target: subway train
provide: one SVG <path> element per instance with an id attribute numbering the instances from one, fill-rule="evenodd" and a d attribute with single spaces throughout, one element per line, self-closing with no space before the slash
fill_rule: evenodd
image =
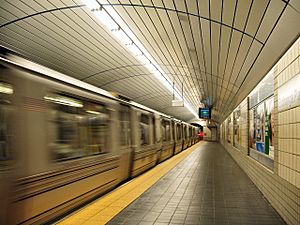
<path id="1" fill-rule="evenodd" d="M 0 68 L 0 117 L 1 121 L 0 126 L 0 224 L 40 224 L 49 223 L 91 200 L 112 189 L 131 178 L 139 175 L 163 161 L 180 152 L 199 141 L 199 128 L 133 102 L 124 97 L 118 96 L 36 64 L 20 57 L 9 54 L 2 54 Z"/>

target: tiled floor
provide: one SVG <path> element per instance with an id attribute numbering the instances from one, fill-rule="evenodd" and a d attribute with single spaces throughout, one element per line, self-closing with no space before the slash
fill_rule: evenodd
<path id="1" fill-rule="evenodd" d="M 283 220 L 264 198 L 261 193 L 225 150 L 218 143 L 203 143 L 185 159 L 175 167 L 142 195 L 110 221 L 108 224 L 148 225 L 153 224 L 159 225 L 176 224 L 185 224 L 218 225 L 249 224 L 266 225 L 285 224 Z"/>

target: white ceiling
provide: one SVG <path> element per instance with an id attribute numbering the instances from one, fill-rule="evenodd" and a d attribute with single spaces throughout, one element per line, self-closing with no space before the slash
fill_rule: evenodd
<path id="1" fill-rule="evenodd" d="M 280 0 L 148 0 L 108 0 L 115 10 L 167 75 L 175 84 L 180 91 L 183 83 L 184 97 L 196 111 L 202 101 L 209 100 L 213 105 L 213 116 L 215 120 L 220 121 L 249 93 L 299 35 L 300 31 L 300 0 L 286 1 Z M 151 73 L 132 56 L 94 16 L 88 8 L 79 0 L 51 0 L 47 1 L 29 0 L 0 0 L 0 45 L 5 47 L 31 60 L 109 91 L 119 92 L 137 102 L 184 120 L 190 120 L 194 116 L 185 108 L 177 108 L 171 107 L 172 95 Z"/>

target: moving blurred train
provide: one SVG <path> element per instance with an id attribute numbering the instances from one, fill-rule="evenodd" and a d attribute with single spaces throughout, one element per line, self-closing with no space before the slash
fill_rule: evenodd
<path id="1" fill-rule="evenodd" d="M 47 223 L 55 218 L 112 189 L 122 182 L 138 175 L 199 141 L 199 128 L 160 113 L 126 99 L 115 97 L 110 93 L 28 61 L 17 56 L 2 54 L 0 68 L 0 186 L 0 224 L 38 224 Z"/>

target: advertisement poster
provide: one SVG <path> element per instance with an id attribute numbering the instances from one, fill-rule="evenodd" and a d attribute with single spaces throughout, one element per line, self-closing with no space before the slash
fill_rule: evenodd
<path id="1" fill-rule="evenodd" d="M 254 128 L 255 134 L 255 144 L 256 150 L 261 151 L 259 152 L 264 152 L 264 113 L 264 105 L 262 102 L 261 104 L 257 106 L 257 107 L 254 111 L 254 124 L 255 130 Z"/>
<path id="2" fill-rule="evenodd" d="M 274 156 L 274 131 L 275 127 L 274 114 L 274 97 L 271 97 L 249 111 L 249 147 L 267 155 L 269 155 L 272 159 Z"/>
<path id="3" fill-rule="evenodd" d="M 241 142 L 241 128 L 240 124 L 241 120 L 241 111 L 240 109 L 236 109 L 238 110 L 234 111 L 233 115 L 234 121 L 233 129 L 234 137 L 234 143 L 233 143 L 235 147 L 240 148 Z"/>
<path id="4" fill-rule="evenodd" d="M 272 97 L 265 101 L 265 143 L 265 153 L 269 155 L 272 158 L 274 158 L 274 131 L 275 127 L 274 108 L 274 98 Z"/>
<path id="5" fill-rule="evenodd" d="M 287 109 L 300 105 L 300 73 L 286 83 L 278 89 L 278 108 L 279 110 L 283 110 Z"/>
<path id="6" fill-rule="evenodd" d="M 254 131 L 254 115 L 253 110 L 250 110 L 249 113 L 249 147 L 253 149 L 255 149 Z"/>
<path id="7" fill-rule="evenodd" d="M 227 128 L 226 126 L 227 130 L 227 141 L 228 143 L 232 143 L 232 126 L 231 117 L 229 117 L 227 121 Z"/>

